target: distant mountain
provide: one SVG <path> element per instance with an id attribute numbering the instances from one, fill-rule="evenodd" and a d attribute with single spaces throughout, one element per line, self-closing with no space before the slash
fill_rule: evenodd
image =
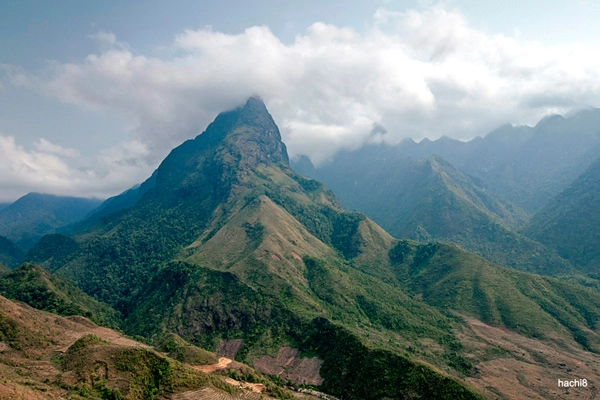
<path id="1" fill-rule="evenodd" d="M 593 164 L 567 188 L 560 193 L 532 217 L 530 224 L 524 230 L 525 234 L 554 249 L 563 257 L 587 272 L 600 279 L 600 159 Z"/>
<path id="2" fill-rule="evenodd" d="M 85 316 L 98 324 L 106 326 L 117 327 L 119 318 L 118 314 L 109 306 L 101 303 L 87 295 L 73 285 L 32 264 L 26 263 L 0 278 L 0 295 L 15 300 L 22 301 L 35 308 L 65 316 L 76 315 Z"/>
<path id="3" fill-rule="evenodd" d="M 0 235 L 0 263 L 4 264 L 7 267 L 13 268 L 23 260 L 25 253 L 14 243 L 10 240 Z"/>
<path id="4" fill-rule="evenodd" d="M 8 205 L 9 207 L 11 203 L 0 203 L 0 211 L 8 207 Z"/>
<path id="5" fill-rule="evenodd" d="M 555 253 L 536 242 L 517 233 L 515 229 L 523 224 L 526 219 L 523 211 L 507 202 L 502 201 L 493 194 L 480 179 L 467 175 L 439 156 L 434 156 L 416 161 L 408 158 L 397 156 L 395 149 L 387 146 L 366 146 L 358 150 L 338 153 L 331 162 L 314 170 L 312 175 L 322 181 L 334 191 L 346 208 L 363 212 L 397 238 L 409 238 L 426 242 L 434 240 L 455 243 L 494 262 L 526 271 L 549 274 L 568 273 L 572 267 Z"/>
<path id="6" fill-rule="evenodd" d="M 43 235 L 56 232 L 57 229 L 80 220 L 101 203 L 98 199 L 67 197 L 36 193 L 28 193 L 4 209 L 0 211 L 0 234 L 15 242 L 18 246 L 26 250 L 35 244 Z"/>
<path id="7" fill-rule="evenodd" d="M 544 118 L 535 127 L 506 125 L 488 134 L 483 138 L 479 137 L 467 142 L 443 137 L 435 141 L 425 139 L 418 143 L 410 139 L 405 140 L 387 150 L 381 146 L 379 157 L 394 158 L 408 157 L 415 160 L 436 154 L 441 156 L 460 170 L 482 180 L 490 191 L 522 208 L 530 214 L 538 210 L 557 194 L 564 189 L 592 163 L 600 152 L 600 109 L 590 109 L 566 118 L 557 115 Z"/>

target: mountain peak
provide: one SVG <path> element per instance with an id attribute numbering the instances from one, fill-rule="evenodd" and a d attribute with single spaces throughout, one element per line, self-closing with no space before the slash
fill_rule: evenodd
<path id="1" fill-rule="evenodd" d="M 183 188 L 187 191 L 202 192 L 210 188 L 221 196 L 226 196 L 233 185 L 240 184 L 260 165 L 278 165 L 284 168 L 289 168 L 289 160 L 286 147 L 283 142 L 278 128 L 260 97 L 250 97 L 243 105 L 232 110 L 220 113 L 203 133 L 172 150 L 159 167 L 156 176 L 156 186 L 158 190 L 172 193 L 177 188 Z"/>
<path id="2" fill-rule="evenodd" d="M 231 149 L 237 146 L 236 153 L 242 154 L 250 152 L 255 156 L 265 156 L 263 161 L 270 162 L 282 162 L 288 166 L 289 162 L 286 148 L 281 139 L 280 132 L 271 115 L 260 97 L 254 96 L 247 99 L 245 104 L 230 111 L 220 113 L 204 132 L 195 138 L 196 145 L 200 147 L 225 146 Z"/>

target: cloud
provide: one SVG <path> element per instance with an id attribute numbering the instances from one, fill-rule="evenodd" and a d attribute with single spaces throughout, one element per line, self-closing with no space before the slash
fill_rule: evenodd
<path id="1" fill-rule="evenodd" d="M 14 137 L 0 134 L 0 186 L 3 190 L 0 194 L 0 202 L 11 201 L 31 191 L 62 195 L 105 198 L 115 193 L 115 188 L 123 189 L 131 186 L 131 182 L 139 182 L 147 177 L 146 172 L 150 167 L 142 162 L 147 151 L 144 145 L 134 142 L 125 142 L 103 151 L 97 156 L 89 159 L 81 156 L 76 150 L 61 147 L 45 139 L 40 139 L 34 143 L 35 150 L 29 151 L 17 143 Z"/>
<path id="2" fill-rule="evenodd" d="M 381 127 L 387 132 L 376 139 L 394 143 L 405 137 L 417 139 L 446 135 L 466 139 L 481 135 L 505 123 L 533 123 L 550 112 L 565 112 L 586 106 L 600 106 L 600 53 L 598 49 L 572 48 L 547 48 L 536 42 L 525 42 L 516 37 L 489 34 L 473 28 L 462 14 L 443 5 L 434 5 L 424 10 L 399 12 L 381 8 L 375 12 L 369 28 L 363 32 L 316 22 L 289 44 L 283 44 L 266 26 L 253 26 L 238 34 L 227 34 L 208 28 L 183 31 L 174 38 L 167 57 L 144 55 L 119 42 L 112 33 L 99 33 L 94 37 L 102 43 L 102 50 L 78 62 L 53 63 L 39 76 L 28 76 L 12 71 L 12 76 L 21 85 L 35 88 L 64 102 L 91 110 L 106 109 L 120 114 L 127 121 L 134 147 L 99 156 L 107 166 L 154 166 L 176 145 L 202 131 L 218 112 L 239 105 L 250 95 L 258 94 L 263 98 L 279 126 L 291 155 L 307 154 L 318 164 L 342 148 L 356 148 L 371 140 L 374 127 Z M 44 157 L 56 157 L 58 153 L 45 146 Z M 97 187 L 106 189 L 108 180 L 98 177 Z M 57 168 L 66 166 L 51 158 Z"/>
<path id="3" fill-rule="evenodd" d="M 39 153 L 53 154 L 64 157 L 69 158 L 79 157 L 79 153 L 77 150 L 70 148 L 64 148 L 58 145 L 53 144 L 48 140 L 44 138 L 39 138 L 34 144 L 34 146 Z"/>
<path id="4" fill-rule="evenodd" d="M 114 46 L 117 42 L 117 39 L 115 34 L 106 32 L 99 32 L 97 33 L 89 36 L 90 38 L 95 40 L 102 45 L 110 46 Z"/>

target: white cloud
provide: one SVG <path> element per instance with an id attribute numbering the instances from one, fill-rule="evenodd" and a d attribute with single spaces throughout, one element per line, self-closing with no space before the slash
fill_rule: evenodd
<path id="1" fill-rule="evenodd" d="M 139 182 L 146 178 L 150 167 L 142 161 L 147 154 L 145 146 L 139 143 L 131 142 L 120 143 L 113 148 L 105 150 L 97 156 L 90 159 L 80 156 L 77 151 L 56 145 L 45 139 L 40 139 L 34 143 L 35 150 L 29 151 L 17 143 L 14 137 L 0 134 L 0 186 L 3 190 L 0 194 L 0 202 L 11 201 L 31 191 L 62 195 L 105 198 L 114 194 L 116 190 L 122 190 L 131 186 L 132 182 Z"/>
<path id="2" fill-rule="evenodd" d="M 171 46 L 172 58 L 161 58 L 141 55 L 120 42 L 111 33 L 99 33 L 94 37 L 107 47 L 79 62 L 53 63 L 41 78 L 11 72 L 20 85 L 34 87 L 65 102 L 92 109 L 107 109 L 121 114 L 129 123 L 134 147 L 100 155 L 104 165 L 111 165 L 105 176 L 114 176 L 116 166 L 138 171 L 158 163 L 172 147 L 202 131 L 218 112 L 238 105 L 251 95 L 258 94 L 264 99 L 280 128 L 291 155 L 308 154 L 318 163 L 340 149 L 357 147 L 369 140 L 374 125 L 383 126 L 388 131 L 383 140 L 394 142 L 408 136 L 416 139 L 446 135 L 465 139 L 483 134 L 504 123 L 533 123 L 549 112 L 565 112 L 581 106 L 600 106 L 600 52 L 596 49 L 576 48 L 547 48 L 536 42 L 525 42 L 516 37 L 489 34 L 472 28 L 463 15 L 442 5 L 434 5 L 424 11 L 394 12 L 381 8 L 374 15 L 371 28 L 362 33 L 317 22 L 290 44 L 284 44 L 265 26 L 254 26 L 234 36 L 210 29 L 186 30 L 176 37 Z M 38 149 L 61 174 L 74 173 L 53 149 L 40 141 Z M 108 188 L 108 179 L 94 171 L 98 180 L 97 187 Z"/>
<path id="3" fill-rule="evenodd" d="M 34 147 L 35 147 L 37 151 L 41 153 L 54 154 L 58 156 L 62 156 L 67 158 L 71 158 L 78 157 L 80 153 L 76 150 L 71 148 L 64 148 L 58 145 L 52 143 L 48 140 L 44 138 L 40 138 L 34 143 Z"/>

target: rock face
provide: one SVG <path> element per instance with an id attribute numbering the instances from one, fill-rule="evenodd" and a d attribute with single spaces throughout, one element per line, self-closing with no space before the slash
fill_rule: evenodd
<path id="1" fill-rule="evenodd" d="M 296 384 L 308 384 L 318 386 L 322 384 L 323 380 L 319 373 L 323 361 L 316 357 L 308 358 L 301 358 L 299 350 L 285 346 L 280 348 L 276 357 L 262 356 L 254 360 L 253 367 L 266 374 L 279 376 L 285 381 L 291 381 Z"/>

